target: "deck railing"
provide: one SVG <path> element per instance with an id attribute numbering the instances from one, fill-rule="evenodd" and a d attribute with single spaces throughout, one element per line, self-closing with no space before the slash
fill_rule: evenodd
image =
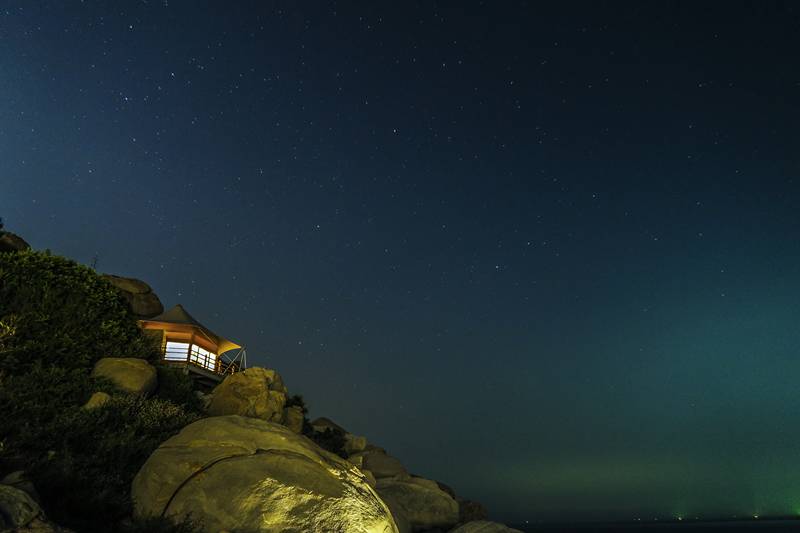
<path id="1" fill-rule="evenodd" d="M 232 374 L 246 369 L 246 350 L 243 346 L 234 356 L 230 357 L 223 356 L 218 358 L 218 372 L 222 374 Z"/>
<path id="2" fill-rule="evenodd" d="M 163 357 L 165 361 L 175 363 L 188 363 L 219 374 L 232 374 L 240 371 L 246 369 L 246 352 L 243 347 L 233 356 L 220 356 L 191 343 L 169 341 L 165 343 L 163 351 Z"/>

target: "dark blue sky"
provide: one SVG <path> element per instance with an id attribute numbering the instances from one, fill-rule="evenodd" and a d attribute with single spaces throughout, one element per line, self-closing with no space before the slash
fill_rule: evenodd
<path id="1" fill-rule="evenodd" d="M 251 363 L 278 368 L 292 392 L 304 393 L 314 416 L 328 416 L 399 456 L 413 472 L 449 483 L 461 494 L 485 502 L 495 518 L 515 520 L 800 512 L 800 351 L 800 150 L 800 12 L 791 2 L 470 3 L 168 2 L 9 2 L 0 9 L 0 212 L 9 228 L 41 247 L 89 264 L 96 255 L 99 270 L 146 279 L 168 307 L 179 302 L 210 327 L 246 345 Z"/>

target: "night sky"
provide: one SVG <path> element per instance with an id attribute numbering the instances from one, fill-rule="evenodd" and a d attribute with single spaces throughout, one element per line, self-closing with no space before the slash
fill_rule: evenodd
<path id="1" fill-rule="evenodd" d="M 494 519 L 513 521 L 799 513 L 800 495 L 800 7 L 795 3 L 331 2 L 163 2 L 18 1 L 0 5 L 0 213 L 7 227 L 33 244 L 109 272 L 149 281 L 167 307 L 180 303 L 212 329 L 246 345 L 250 363 L 276 368 L 316 416 L 325 416 L 385 447 L 415 473 L 446 482 L 462 495 L 485 503 Z"/>

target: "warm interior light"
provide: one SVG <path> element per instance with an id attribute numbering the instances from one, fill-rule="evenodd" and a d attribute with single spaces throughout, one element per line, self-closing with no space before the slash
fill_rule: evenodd
<path id="1" fill-rule="evenodd" d="M 194 344 L 191 346 L 190 357 L 190 361 L 202 367 L 212 371 L 216 370 L 216 363 L 217 355 Z"/>
<path id="2" fill-rule="evenodd" d="M 166 343 L 164 359 L 168 361 L 185 362 L 187 361 L 212 371 L 216 371 L 217 354 L 203 348 L 198 345 L 184 342 L 169 341 Z"/>
<path id="3" fill-rule="evenodd" d="M 170 361 L 180 361 L 184 362 L 187 360 L 190 344 L 190 343 L 169 341 L 166 343 L 165 354 L 165 360 Z"/>

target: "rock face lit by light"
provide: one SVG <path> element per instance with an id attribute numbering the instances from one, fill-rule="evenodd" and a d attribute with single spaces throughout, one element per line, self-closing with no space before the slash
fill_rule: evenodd
<path id="1" fill-rule="evenodd" d="M 398 533 L 397 528 L 388 508 L 367 483 L 363 475 L 351 464 L 321 449 L 309 440 L 277 424 L 238 416 L 209 417 L 191 424 L 159 447 L 147 461 L 134 480 L 132 490 L 136 513 L 141 516 L 164 515 L 179 518 L 189 515 L 200 522 L 204 531 L 237 530 L 272 532 L 343 531 L 357 533 Z"/>

